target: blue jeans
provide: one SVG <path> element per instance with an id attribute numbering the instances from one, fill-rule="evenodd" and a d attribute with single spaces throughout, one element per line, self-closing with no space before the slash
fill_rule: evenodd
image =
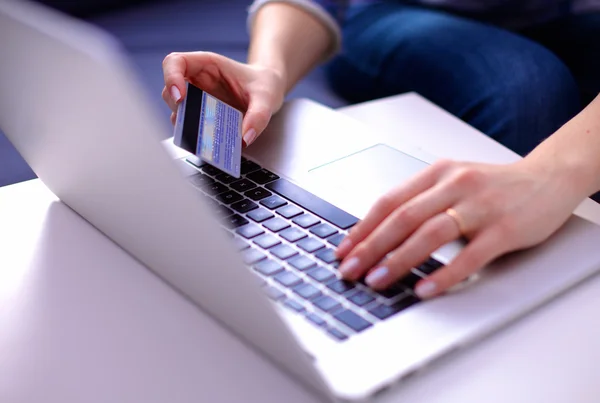
<path id="1" fill-rule="evenodd" d="M 351 13 L 343 27 L 343 51 L 328 65 L 328 74 L 332 87 L 350 102 L 359 102 L 411 91 L 417 92 L 521 155 L 526 154 L 581 110 L 582 106 L 600 92 L 600 13 L 566 17 L 517 32 L 512 32 L 471 18 L 420 6 L 411 6 L 398 1 L 365 6 Z"/>

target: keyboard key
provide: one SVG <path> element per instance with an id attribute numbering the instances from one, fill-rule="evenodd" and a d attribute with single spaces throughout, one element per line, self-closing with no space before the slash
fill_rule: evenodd
<path id="1" fill-rule="evenodd" d="M 318 218 L 313 215 L 307 213 L 302 215 L 301 215 L 293 219 L 292 222 L 301 227 L 306 229 L 310 227 L 319 223 L 320 221 Z"/>
<path id="2" fill-rule="evenodd" d="M 245 175 L 251 172 L 261 169 L 260 165 L 259 165 L 253 161 L 247 160 L 241 163 L 241 174 Z"/>
<path id="3" fill-rule="evenodd" d="M 364 291 L 360 290 L 353 295 L 348 299 L 356 305 L 361 307 L 375 300 L 375 298 Z"/>
<path id="4" fill-rule="evenodd" d="M 267 259 L 261 261 L 254 265 L 254 270 L 265 276 L 271 276 L 281 272 L 285 269 L 278 263 L 271 259 Z"/>
<path id="5" fill-rule="evenodd" d="M 270 253 L 271 253 L 280 259 L 283 260 L 289 259 L 289 258 L 298 254 L 298 252 L 289 246 L 287 245 L 282 244 L 270 249 Z"/>
<path id="6" fill-rule="evenodd" d="M 437 269 L 443 266 L 443 264 L 435 259 L 431 257 L 425 262 L 425 263 L 430 266 L 436 269 Z"/>
<path id="7" fill-rule="evenodd" d="M 411 289 L 417 284 L 417 282 L 421 280 L 423 278 L 418 275 L 412 272 L 410 272 L 410 273 L 402 278 L 399 282 L 403 285 Z"/>
<path id="8" fill-rule="evenodd" d="M 187 177 L 186 178 L 199 173 L 196 167 L 189 163 L 183 160 L 176 160 L 176 165 L 183 177 Z"/>
<path id="9" fill-rule="evenodd" d="M 307 319 L 316 325 L 320 327 L 324 326 L 328 323 L 325 320 L 316 314 L 314 313 L 308 313 L 306 316 Z"/>
<path id="10" fill-rule="evenodd" d="M 288 307 L 297 312 L 303 312 L 305 309 L 301 304 L 293 300 L 289 299 L 284 302 L 284 305 Z"/>
<path id="11" fill-rule="evenodd" d="M 248 224 L 246 225 L 241 227 L 236 230 L 236 233 L 241 236 L 247 239 L 249 239 L 262 234 L 264 233 L 264 230 L 260 227 L 254 224 Z"/>
<path id="12" fill-rule="evenodd" d="M 280 236 L 286 240 L 293 243 L 297 241 L 306 237 L 307 237 L 306 233 L 298 228 L 290 227 L 280 232 L 279 235 Z"/>
<path id="13" fill-rule="evenodd" d="M 436 271 L 440 268 L 444 265 L 436 261 L 432 264 L 429 262 L 434 260 L 432 259 L 431 259 L 429 260 L 418 267 L 418 270 L 422 273 L 426 275 L 429 275 Z"/>
<path id="14" fill-rule="evenodd" d="M 252 211 L 247 214 L 247 218 L 248 217 L 257 222 L 262 222 L 270 218 L 274 217 L 274 215 L 269 211 L 263 208 L 259 208 Z"/>
<path id="15" fill-rule="evenodd" d="M 237 214 L 234 214 L 234 215 L 227 217 L 224 223 L 225 226 L 231 229 L 233 229 L 239 227 L 248 223 L 249 221 L 245 218 Z"/>
<path id="16" fill-rule="evenodd" d="M 258 187 L 247 191 L 243 194 L 247 197 L 255 201 L 258 201 L 268 197 L 272 195 L 272 193 L 267 190 L 263 188 Z"/>
<path id="17" fill-rule="evenodd" d="M 201 199 L 203 200 L 205 204 L 209 205 L 210 207 L 214 209 L 215 209 L 222 205 L 215 200 L 207 196 L 205 196 Z"/>
<path id="18" fill-rule="evenodd" d="M 279 179 L 279 176 L 265 169 L 261 169 L 261 170 L 256 171 L 249 174 L 246 177 L 257 183 L 262 185 L 275 180 Z"/>
<path id="19" fill-rule="evenodd" d="M 198 174 L 189 177 L 189 181 L 193 183 L 194 185 L 198 187 L 202 187 L 207 186 L 215 182 L 212 178 L 206 175 L 200 173 L 196 173 Z"/>
<path id="20" fill-rule="evenodd" d="M 272 286 L 270 286 L 264 289 L 268 297 L 276 301 L 284 298 L 285 297 L 285 293 Z"/>
<path id="21" fill-rule="evenodd" d="M 199 168 L 207 164 L 204 162 L 199 158 L 195 156 L 190 156 L 186 158 L 186 161 Z"/>
<path id="22" fill-rule="evenodd" d="M 339 246 L 339 245 L 345 237 L 345 235 L 341 233 L 337 233 L 337 234 L 331 236 L 327 238 L 327 242 L 337 247 Z"/>
<path id="23" fill-rule="evenodd" d="M 328 296 L 320 296 L 312 301 L 313 304 L 318 308 L 326 312 L 334 311 L 336 309 L 340 308 L 341 306 L 338 301 Z"/>
<path id="24" fill-rule="evenodd" d="M 349 310 L 344 310 L 339 312 L 334 315 L 335 318 L 356 332 L 360 332 L 372 326 L 370 322 L 353 312 Z"/>
<path id="25" fill-rule="evenodd" d="M 314 238 L 306 238 L 297 243 L 297 246 L 309 253 L 312 253 L 324 247 L 325 245 L 321 242 L 318 240 Z"/>
<path id="26" fill-rule="evenodd" d="M 315 287 L 310 284 L 303 283 L 303 284 L 297 286 L 293 288 L 293 291 L 298 295 L 307 300 L 310 300 L 317 297 L 321 295 L 321 292 Z"/>
<path id="27" fill-rule="evenodd" d="M 395 309 L 391 306 L 386 305 L 384 304 L 380 304 L 368 310 L 369 313 L 381 320 L 387 319 L 389 317 L 399 312 L 399 310 Z"/>
<path id="28" fill-rule="evenodd" d="M 347 339 L 349 337 L 343 333 L 339 330 L 335 328 L 331 327 L 330 326 L 327 330 L 328 334 L 329 334 L 339 341 L 343 341 Z"/>
<path id="29" fill-rule="evenodd" d="M 256 184 L 249 180 L 244 178 L 244 179 L 239 180 L 232 183 L 229 186 L 233 189 L 239 192 L 244 192 L 252 189 L 256 187 Z"/>
<path id="30" fill-rule="evenodd" d="M 216 195 L 217 201 L 218 200 L 225 204 L 231 204 L 239 201 L 243 199 L 243 196 L 242 196 L 238 193 L 232 190 L 222 193 L 217 196 Z"/>
<path id="31" fill-rule="evenodd" d="M 212 165 L 206 164 L 202 167 L 202 171 L 206 174 L 212 176 L 218 175 L 224 172 L 222 172 L 222 171 Z"/>
<path id="32" fill-rule="evenodd" d="M 234 240 L 234 245 L 238 251 L 244 250 L 250 247 L 250 246 L 248 243 L 248 242 L 241 238 L 236 237 Z"/>
<path id="33" fill-rule="evenodd" d="M 390 306 L 394 306 L 394 309 L 403 310 L 421 301 L 418 297 L 414 296 L 415 295 L 406 294 L 406 296 L 401 299 Z"/>
<path id="34" fill-rule="evenodd" d="M 296 256 L 288 261 L 289 264 L 296 269 L 300 271 L 304 271 L 309 269 L 316 265 L 316 263 L 312 261 L 312 260 L 305 256 Z"/>
<path id="35" fill-rule="evenodd" d="M 374 307 L 368 310 L 371 314 L 381 320 L 386 319 L 390 317 L 419 302 L 419 299 L 413 296 L 408 295 L 396 303 L 389 305 L 382 304 Z"/>
<path id="36" fill-rule="evenodd" d="M 268 249 L 281 243 L 281 241 L 276 237 L 272 235 L 268 234 L 265 234 L 253 239 L 253 242 L 259 246 L 264 249 Z"/>
<path id="37" fill-rule="evenodd" d="M 226 173 L 221 173 L 215 177 L 216 180 L 222 183 L 227 184 L 231 183 L 238 180 L 239 179 Z"/>
<path id="38" fill-rule="evenodd" d="M 355 289 L 355 284 L 344 280 L 337 280 L 327 285 L 328 288 L 339 294 L 343 294 L 354 289 Z"/>
<path id="39" fill-rule="evenodd" d="M 218 208 L 221 204 L 207 195 L 206 196 L 205 192 L 202 192 L 202 196 L 203 203 L 204 203 L 211 207 L 210 208 L 214 209 Z"/>
<path id="40" fill-rule="evenodd" d="M 233 213 L 234 215 L 234 211 L 225 206 L 219 204 L 217 207 L 217 210 L 216 210 L 219 217 L 224 218 L 231 216 Z"/>
<path id="41" fill-rule="evenodd" d="M 284 271 L 279 273 L 274 276 L 275 281 L 279 282 L 281 284 L 286 287 L 293 287 L 301 283 L 302 283 L 302 281 L 300 277 L 299 277 L 295 274 L 289 271 Z"/>
<path id="42" fill-rule="evenodd" d="M 276 211 L 277 213 L 285 218 L 289 219 L 303 213 L 301 209 L 296 206 L 292 205 L 288 205 L 278 208 Z"/>
<path id="43" fill-rule="evenodd" d="M 325 223 L 323 223 L 318 225 L 314 226 L 309 230 L 312 234 L 316 235 L 321 238 L 326 238 L 338 232 L 337 231 L 337 230 Z"/>
<path id="44" fill-rule="evenodd" d="M 387 299 L 392 299 L 398 297 L 398 296 L 403 294 L 406 292 L 406 288 L 398 284 L 395 284 L 388 288 L 388 289 L 377 291 L 377 293 Z"/>
<path id="45" fill-rule="evenodd" d="M 347 229 L 353 226 L 358 220 L 358 219 L 333 205 L 308 192 L 302 188 L 284 179 L 279 179 L 264 186 L 268 189 L 288 199 L 316 215 L 322 218 L 336 226 L 342 229 Z"/>
<path id="46" fill-rule="evenodd" d="M 289 223 L 280 218 L 273 218 L 263 223 L 263 225 L 271 231 L 273 232 L 277 232 L 289 227 L 291 227 Z"/>
<path id="47" fill-rule="evenodd" d="M 337 261 L 338 260 L 333 249 L 326 248 L 319 251 L 314 256 L 326 263 L 330 264 Z"/>
<path id="48" fill-rule="evenodd" d="M 257 204 L 248 199 L 245 199 L 238 202 L 232 204 L 231 207 L 232 208 L 240 213 L 245 213 L 258 208 Z"/>
<path id="49" fill-rule="evenodd" d="M 264 249 L 268 249 L 280 244 L 281 242 L 278 238 L 270 234 L 265 234 L 253 239 L 252 241 L 259 246 Z"/>
<path id="50" fill-rule="evenodd" d="M 335 276 L 331 271 L 325 268 L 319 266 L 319 267 L 314 268 L 307 272 L 308 276 L 319 282 L 324 283 L 334 278 Z"/>
<path id="51" fill-rule="evenodd" d="M 215 195 L 222 193 L 229 190 L 228 187 L 218 182 L 215 182 L 209 185 L 208 185 L 203 188 L 204 191 L 210 194 Z"/>
<path id="52" fill-rule="evenodd" d="M 256 249 L 250 248 L 252 249 L 246 249 L 246 250 L 242 252 L 242 258 L 245 264 L 248 265 L 253 265 L 265 259 L 266 259 L 266 257 L 263 253 Z"/>
<path id="53" fill-rule="evenodd" d="M 265 198 L 260 201 L 260 204 L 272 210 L 285 205 L 288 203 L 283 199 L 278 196 L 274 195 L 271 196 L 266 198 Z"/>

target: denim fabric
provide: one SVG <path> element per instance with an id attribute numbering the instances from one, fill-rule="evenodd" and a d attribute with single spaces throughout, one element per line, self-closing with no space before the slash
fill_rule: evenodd
<path id="1" fill-rule="evenodd" d="M 520 32 L 513 32 L 473 19 L 429 8 L 398 3 L 363 5 L 360 9 L 350 10 L 343 28 L 343 50 L 328 66 L 328 76 L 334 89 L 351 102 L 359 102 L 411 91 L 416 91 L 448 111 L 520 154 L 524 155 L 576 114 L 582 107 L 582 94 L 586 101 L 600 91 L 600 25 L 599 13 L 570 16 Z"/>

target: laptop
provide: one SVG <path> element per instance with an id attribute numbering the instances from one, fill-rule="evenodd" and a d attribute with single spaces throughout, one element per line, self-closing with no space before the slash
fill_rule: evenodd
<path id="1" fill-rule="evenodd" d="M 462 245 L 446 244 L 392 288 L 377 294 L 363 284 L 340 281 L 333 250 L 381 193 L 434 162 L 409 145 L 385 144 L 358 122 L 307 100 L 289 102 L 244 156 L 241 179 L 233 178 L 187 155 L 174 160 L 161 142 L 171 130 L 143 89 L 118 43 L 95 28 L 26 1 L 4 1 L 0 3 L 0 90 L 0 126 L 40 178 L 62 201 L 162 279 L 323 399 L 334 401 L 367 401 L 454 350 L 466 347 L 596 273 L 600 267 L 600 228 L 574 216 L 542 246 L 504 257 L 484 269 L 475 284 L 430 301 L 420 301 L 411 290 L 415 282 L 450 261 Z"/>

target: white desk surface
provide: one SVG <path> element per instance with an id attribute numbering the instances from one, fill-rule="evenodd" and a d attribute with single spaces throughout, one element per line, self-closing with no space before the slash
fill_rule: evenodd
<path id="1" fill-rule="evenodd" d="M 227 402 L 304 403 L 318 401 L 302 388 L 222 329 L 213 321 L 147 271 L 55 198 L 38 180 L 0 189 L 0 382 L 0 402 L 14 403 Z M 597 402 L 600 396 L 600 353 L 599 338 L 600 278 L 596 277 L 520 321 L 475 346 L 457 353 L 407 381 L 379 399 L 380 403 L 403 402 L 445 403 L 568 402 Z M 345 113 L 372 123 L 373 128 L 389 135 L 407 136 L 431 154 L 470 160 L 484 158 L 499 162 L 513 159 L 513 155 L 415 95 L 410 94 L 343 109 Z M 582 215 L 600 222 L 600 207 L 590 202 L 579 208 Z M 382 124 L 381 113 L 390 113 L 386 117 L 388 124 Z"/>

